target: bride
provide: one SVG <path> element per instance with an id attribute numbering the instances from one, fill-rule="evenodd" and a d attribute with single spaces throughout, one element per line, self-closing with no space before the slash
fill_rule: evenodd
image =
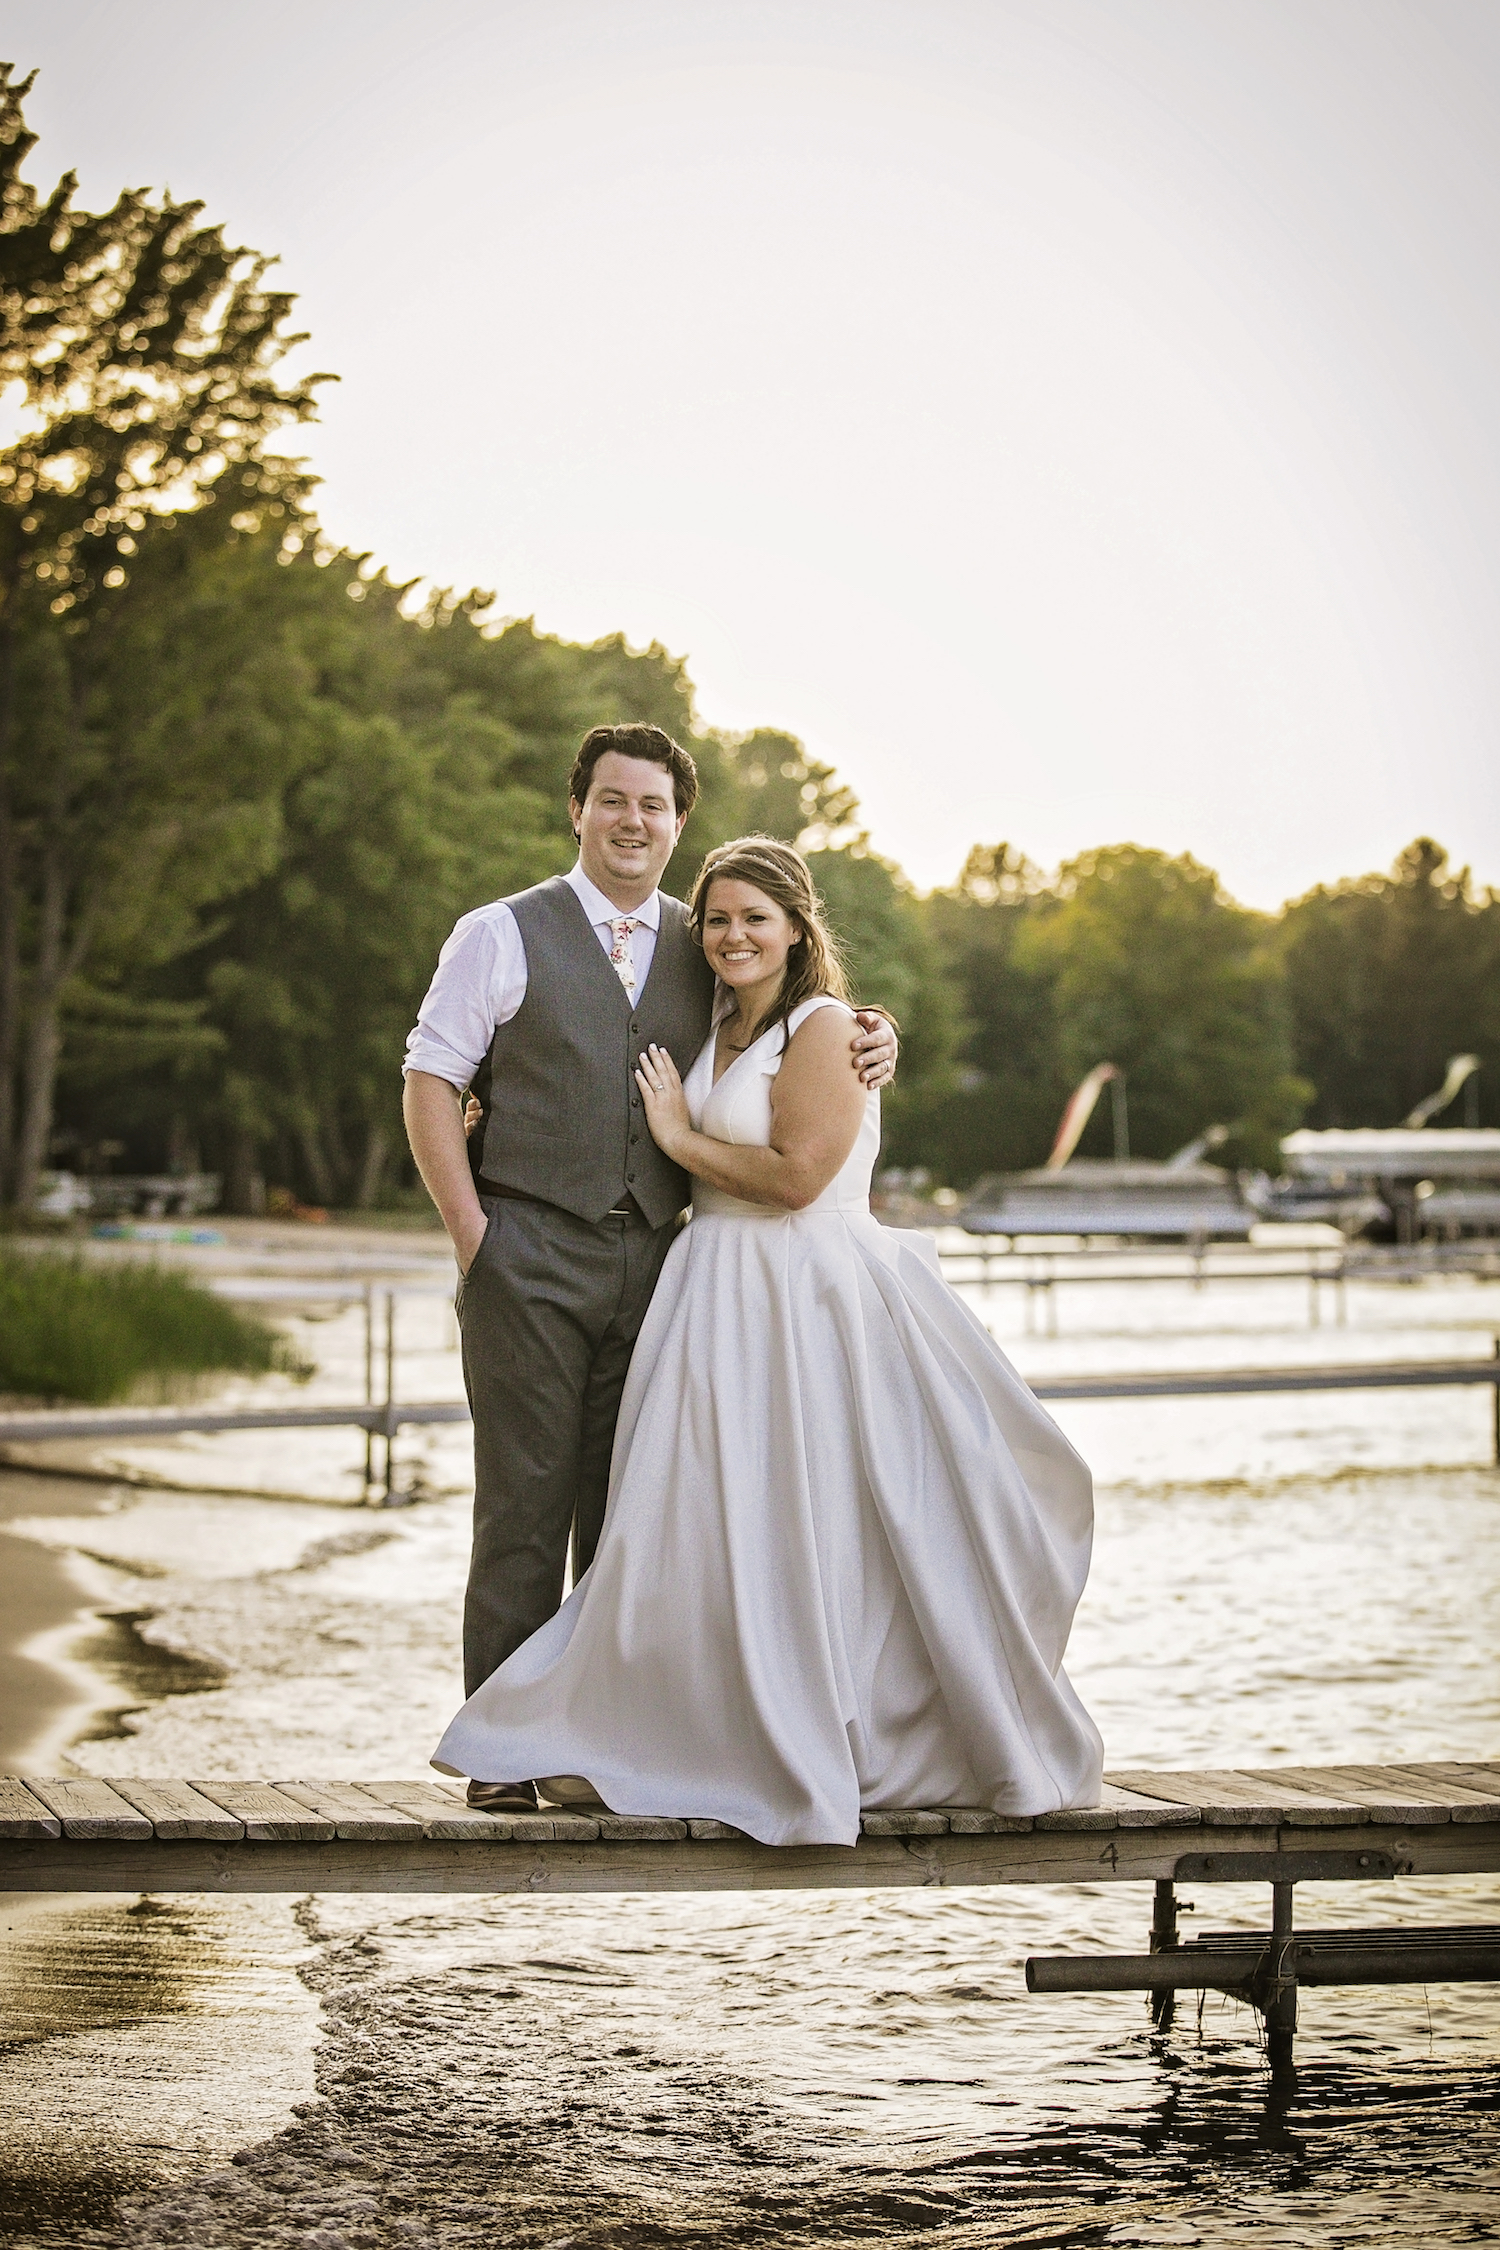
<path id="1" fill-rule="evenodd" d="M 695 1181 L 692 1219 L 671 1249 L 636 1346 L 618 1420 L 605 1525 L 593 1563 L 558 1613 L 500 1666 L 452 1720 L 432 1763 L 469 1776 L 554 1775 L 543 1796 L 621 1813 L 715 1817 L 768 1844 L 855 1843 L 862 1810 L 968 1805 L 1020 1816 L 1098 1802 L 1102 1743 L 1060 1665 L 1091 1552 L 1090 1473 L 982 1327 L 942 1279 L 929 1238 L 876 1223 L 867 1196 L 880 1138 L 879 1100 L 848 1071 L 846 986 L 806 862 L 788 845 L 750 836 L 710 853 L 691 897 L 692 925 L 720 982 L 716 1026 L 683 1081 L 666 1051 L 649 1048 L 637 1077 L 652 1137 Z"/>

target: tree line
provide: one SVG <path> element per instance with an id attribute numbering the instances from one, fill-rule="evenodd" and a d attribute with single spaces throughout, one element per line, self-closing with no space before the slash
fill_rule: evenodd
<path id="1" fill-rule="evenodd" d="M 28 1207 L 45 1168 L 218 1171 L 229 1210 L 255 1209 L 267 1183 L 324 1206 L 365 1207 L 417 1196 L 399 1127 L 399 1056 L 441 941 L 460 912 L 571 865 L 565 781 L 579 735 L 599 721 L 646 719 L 693 747 L 703 790 L 668 879 L 682 893 L 707 848 L 750 829 L 797 841 L 810 853 L 862 995 L 888 1004 L 904 1026 L 900 1081 L 887 1106 L 886 1160 L 957 1185 L 1044 1159 L 1067 1092 L 1098 1060 L 1127 1073 L 1132 1148 L 1162 1156 L 1216 1122 L 1230 1128 L 1224 1161 L 1275 1166 L 1278 1137 L 1297 1123 L 1392 1124 L 1439 1082 L 1449 1053 L 1479 1052 L 1481 1116 L 1500 1116 L 1500 903 L 1419 840 L 1388 874 L 1336 882 L 1270 916 L 1240 908 L 1197 861 L 1128 845 L 1100 848 L 1045 876 L 1010 842 L 975 847 L 956 885 L 924 899 L 868 842 L 854 791 L 787 733 L 725 734 L 700 723 L 683 661 L 614 637 L 585 648 L 494 616 L 485 593 L 420 592 L 325 539 L 311 504 L 312 476 L 282 448 L 328 378 L 286 379 L 292 300 L 267 287 L 267 260 L 229 244 L 196 205 L 130 191 L 102 215 L 79 211 L 71 175 L 44 197 L 20 176 L 32 146 L 21 85 L 0 71 L 0 369 L 10 421 L 0 459 L 0 1202 Z M 1100 1117 L 1082 1153 L 1108 1147 Z"/>

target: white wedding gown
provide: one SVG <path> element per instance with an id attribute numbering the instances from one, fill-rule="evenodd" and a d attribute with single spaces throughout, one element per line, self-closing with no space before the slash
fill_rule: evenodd
<path id="1" fill-rule="evenodd" d="M 855 1843 L 861 1810 L 964 1804 L 1024 1815 L 1098 1802 L 1101 1740 L 1060 1665 L 1091 1554 L 1092 1489 L 1088 1470 L 973 1315 L 943 1281 L 928 1237 L 884 1228 L 869 1213 L 868 1190 L 880 1136 L 878 1096 L 870 1095 L 855 1150 L 829 1187 L 807 1210 L 787 1215 L 698 1186 L 692 1219 L 670 1251 L 636 1346 L 619 1414 L 606 1519 L 594 1562 L 562 1607 L 476 1691 L 445 1732 L 433 1765 L 481 1779 L 582 1775 L 616 1813 L 716 1817 L 770 1844 Z M 712 1035 L 684 1083 L 695 1127 L 730 1144 L 766 1146 L 784 1035 L 778 1026 L 735 1059 L 714 1085 Z M 793 1012 L 792 1031 L 816 1007 L 842 1004 L 822 997 Z"/>

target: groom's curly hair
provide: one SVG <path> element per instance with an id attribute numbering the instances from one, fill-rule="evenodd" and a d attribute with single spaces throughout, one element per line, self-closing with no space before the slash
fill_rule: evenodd
<path id="1" fill-rule="evenodd" d="M 698 795 L 698 779 L 695 761 L 666 731 L 654 725 L 632 722 L 594 727 L 583 737 L 569 780 L 569 798 L 581 806 L 585 803 L 599 759 L 610 752 L 656 764 L 670 773 L 678 815 L 690 813 Z"/>
<path id="2" fill-rule="evenodd" d="M 752 885 L 784 910 L 801 935 L 788 957 L 782 987 L 759 1028 L 760 1033 L 785 1023 L 795 1008 L 806 1000 L 824 993 L 849 1003 L 850 995 L 840 942 L 825 921 L 825 907 L 817 891 L 807 861 L 793 847 L 777 839 L 759 834 L 738 838 L 713 849 L 704 860 L 689 900 L 689 926 L 696 941 L 702 945 L 704 919 L 713 882 L 729 879 Z"/>

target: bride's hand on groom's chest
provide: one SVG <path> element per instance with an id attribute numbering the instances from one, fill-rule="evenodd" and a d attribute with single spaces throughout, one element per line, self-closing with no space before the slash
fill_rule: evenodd
<path id="1" fill-rule="evenodd" d="M 643 1104 L 647 1126 L 658 1147 L 670 1157 L 694 1132 L 680 1076 L 670 1055 L 664 1048 L 651 1044 L 644 1052 L 635 1073 Z"/>

